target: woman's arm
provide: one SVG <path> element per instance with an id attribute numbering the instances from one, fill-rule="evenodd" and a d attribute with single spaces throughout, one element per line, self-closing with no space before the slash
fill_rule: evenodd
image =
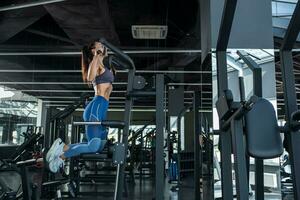
<path id="1" fill-rule="evenodd" d="M 101 74 L 103 69 L 104 69 L 102 61 L 103 60 L 103 56 L 99 55 L 101 54 L 98 54 L 94 55 L 93 59 L 90 64 L 89 67 L 87 77 L 87 81 L 93 81 L 95 78 L 97 74 L 97 72 L 99 69 L 100 67 L 100 74 Z"/>

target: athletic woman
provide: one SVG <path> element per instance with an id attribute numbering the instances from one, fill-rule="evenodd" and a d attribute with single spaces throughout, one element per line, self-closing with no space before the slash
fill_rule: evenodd
<path id="1" fill-rule="evenodd" d="M 107 54 L 107 49 L 100 42 L 94 41 L 82 49 L 81 65 L 82 71 L 82 77 L 84 82 L 90 85 L 92 84 L 95 92 L 95 95 L 93 99 L 86 107 L 83 114 L 84 121 L 101 121 L 106 119 L 109 102 L 109 98 L 112 91 L 112 84 L 114 80 L 115 72 L 114 67 L 106 65 L 103 61 Z M 106 128 L 100 125 L 86 125 L 86 137 L 89 142 L 85 143 L 71 144 L 67 145 L 59 138 L 54 141 L 46 156 L 46 161 L 48 162 L 50 171 L 54 173 L 58 172 L 61 167 L 63 167 L 65 159 L 79 155 L 83 153 L 96 153 L 102 151 L 106 142 L 107 136 L 107 132 Z"/>

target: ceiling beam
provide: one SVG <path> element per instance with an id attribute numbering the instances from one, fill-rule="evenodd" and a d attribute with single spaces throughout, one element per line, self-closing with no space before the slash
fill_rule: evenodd
<path id="1" fill-rule="evenodd" d="M 42 92 L 51 93 L 49 92 L 58 93 L 82 93 L 86 92 L 90 93 L 94 93 L 94 91 L 90 90 L 59 90 L 43 89 L 36 89 L 38 90 L 30 89 L 23 89 L 19 90 L 13 89 L 5 89 L 5 91 L 10 91 L 15 92 L 13 91 L 26 92 Z M 128 91 L 124 90 L 113 90 L 112 93 L 125 93 Z M 210 94 L 213 92 L 209 91 L 201 91 L 201 93 L 206 94 Z M 194 91 L 184 91 L 184 93 L 194 93 Z M 164 92 L 167 93 L 167 91 Z"/>
<path id="2" fill-rule="evenodd" d="M 81 46 L 78 43 L 74 42 L 71 40 L 70 39 L 59 36 L 52 34 L 43 32 L 38 30 L 30 29 L 26 29 L 25 31 L 33 34 L 45 37 L 52 39 L 58 40 L 64 42 L 66 42 L 72 44 L 76 46 Z"/>
<path id="3" fill-rule="evenodd" d="M 13 4 L 8 6 L 0 7 L 0 12 L 13 10 L 26 8 L 31 7 L 44 5 L 48 4 L 62 2 L 67 0 L 38 0 L 40 1 L 26 2 L 27 3 Z"/>
<path id="4" fill-rule="evenodd" d="M 10 82 L 4 81 L 0 81 L 0 85 L 86 85 L 86 83 L 80 82 L 47 82 L 49 81 L 41 82 L 20 82 L 8 81 Z M 171 86 L 183 86 L 187 85 L 204 86 L 209 86 L 213 85 L 211 83 L 207 83 L 191 82 L 183 82 L 179 83 L 169 83 L 166 85 Z M 126 85 L 129 83 L 125 82 L 114 82 L 113 85 Z"/>
<path id="5" fill-rule="evenodd" d="M 30 46 L 25 46 L 25 48 L 17 49 L 12 46 L 7 47 L 5 46 L 0 45 L 0 56 L 76 56 L 81 55 L 81 52 L 72 50 L 72 51 L 63 50 L 59 51 L 44 51 L 48 48 L 52 49 L 56 47 L 49 47 L 45 46 L 41 48 L 40 47 Z M 190 53 L 188 54 L 197 53 L 197 54 L 201 53 L 201 50 L 195 49 L 160 49 L 162 50 L 156 49 L 149 49 L 147 50 L 122 50 L 124 53 L 129 54 L 185 54 Z M 34 48 L 38 50 L 32 51 L 24 51 L 24 49 L 32 49 Z M 113 52 L 109 51 L 108 50 L 108 54 L 113 54 Z"/>
<path id="6" fill-rule="evenodd" d="M 14 69 L 0 69 L 0 73 L 81 73 L 81 70 L 40 70 Z M 154 74 L 158 73 L 169 74 L 210 74 L 213 72 L 209 71 L 192 71 L 174 70 L 136 70 L 136 74 Z M 128 71 L 126 70 L 117 70 L 117 73 L 128 73 Z"/>
<path id="7" fill-rule="evenodd" d="M 58 82 L 60 81 L 54 82 L 49 82 L 47 81 L 43 82 L 35 81 L 31 82 L 23 81 L 8 81 L 10 82 L 4 81 L 0 81 L 0 85 L 86 85 L 86 83 L 82 82 Z M 127 82 L 115 82 L 112 84 L 117 85 L 127 85 Z"/>

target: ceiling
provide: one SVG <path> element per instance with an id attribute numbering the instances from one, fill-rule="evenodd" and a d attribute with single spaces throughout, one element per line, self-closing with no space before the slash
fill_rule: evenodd
<path id="1" fill-rule="evenodd" d="M 192 53 L 188 50 L 200 50 L 199 21 L 190 19 L 196 19 L 198 14 L 198 4 L 196 0 L 185 2 L 177 0 L 147 0 L 143 1 L 133 0 L 118 1 L 114 0 L 72 0 L 20 9 L 1 12 L 0 35 L 0 52 L 16 52 L 12 55 L 1 56 L 0 64 L 2 70 L 0 74 L 1 78 L 1 84 L 7 87 L 19 90 L 47 101 L 54 106 L 71 104 L 75 97 L 79 97 L 82 92 L 93 91 L 86 85 L 82 84 L 80 69 L 80 57 L 78 53 L 82 46 L 93 39 L 103 37 L 129 54 L 134 61 L 137 69 L 137 74 L 143 75 L 147 81 L 149 90 L 153 85 L 153 76 L 160 70 L 186 71 L 182 79 L 168 71 L 166 81 L 177 86 L 178 82 L 185 82 L 185 90 L 191 90 L 203 83 L 208 107 L 211 107 L 210 93 L 211 89 L 211 74 L 205 74 L 200 82 L 201 73 L 199 69 L 200 61 L 200 52 Z M 168 25 L 168 31 L 167 38 L 163 40 L 150 40 L 132 39 L 131 25 Z M 111 101 L 111 107 L 123 106 L 128 73 L 118 72 Z M 154 106 L 154 98 L 137 99 L 134 105 L 139 106 Z M 8 6 L 14 3 L 19 4 L 32 2 L 33 1 L 1 1 L 0 6 Z M 29 52 L 55 52 L 55 55 L 25 55 Z M 191 103 L 191 92 L 186 92 L 186 103 Z M 72 55 L 61 55 L 70 51 Z M 179 50 L 185 50 L 180 53 L 173 53 Z M 164 52 L 159 53 L 162 49 Z M 202 69 L 205 71 L 210 69 Z"/>
<path id="2" fill-rule="evenodd" d="M 200 68 L 200 43 L 199 8 L 197 0 L 184 1 L 176 0 L 125 0 L 121 1 L 115 0 L 62 0 L 60 2 L 0 12 L 0 71 L 0 85 L 5 85 L 7 90 L 19 90 L 48 102 L 49 106 L 60 107 L 70 104 L 84 92 L 88 91 L 92 94 L 92 90 L 82 83 L 80 71 L 80 59 L 79 52 L 83 44 L 93 39 L 103 37 L 126 52 L 135 62 L 138 74 L 143 75 L 148 83 L 147 90 L 153 86 L 153 77 L 158 71 L 168 71 L 166 80 L 168 84 L 178 86 L 179 82 L 185 87 L 185 103 L 189 104 L 192 100 L 191 90 L 196 89 L 201 90 L 203 108 L 211 109 L 212 102 L 211 70 L 211 66 L 203 64 L 203 69 Z M 279 4 L 285 3 L 283 0 L 279 1 L 273 0 L 273 10 L 276 6 L 276 12 L 273 11 L 273 24 L 274 42 L 275 48 L 279 48 L 296 1 L 290 0 L 286 3 L 290 8 L 281 10 Z M 131 25 L 168 25 L 168 31 L 167 38 L 163 40 L 149 40 L 133 39 L 131 31 Z M 123 107 L 127 80 L 127 72 L 118 72 L 111 100 L 111 107 Z M 149 98 L 145 99 L 136 99 L 134 106 L 139 107 L 153 107 L 155 99 Z M 35 2 L 31 0 L 1 0 L 0 8 L 14 4 L 25 4 Z M 295 53 L 295 69 L 300 70 L 300 57 Z M 280 72 L 278 57 L 275 53 L 276 71 Z M 276 90 L 280 91 L 280 73 L 277 74 L 278 86 Z M 283 96 L 279 92 L 278 97 L 281 107 Z M 184 71 L 183 77 L 176 75 L 176 71 Z M 50 52 L 53 55 L 42 55 Z M 297 76 L 297 84 L 300 79 Z M 27 54 L 31 52 L 35 55 Z M 285 8 L 286 5 L 280 5 Z"/>

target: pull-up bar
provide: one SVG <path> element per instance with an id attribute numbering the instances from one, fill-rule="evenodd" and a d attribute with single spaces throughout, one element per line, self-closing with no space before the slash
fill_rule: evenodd
<path id="1" fill-rule="evenodd" d="M 75 126 L 88 125 L 101 125 L 113 128 L 123 128 L 125 126 L 125 122 L 123 121 L 99 121 L 91 122 L 93 121 L 89 121 L 85 122 L 73 122 L 74 127 Z"/>
<path id="2" fill-rule="evenodd" d="M 133 60 L 127 55 L 119 49 L 110 43 L 105 39 L 104 38 L 100 38 L 99 41 L 100 42 L 109 49 L 116 54 L 115 55 L 115 56 L 125 62 L 126 62 L 126 65 L 124 67 L 126 68 L 135 70 L 135 66 Z"/>

